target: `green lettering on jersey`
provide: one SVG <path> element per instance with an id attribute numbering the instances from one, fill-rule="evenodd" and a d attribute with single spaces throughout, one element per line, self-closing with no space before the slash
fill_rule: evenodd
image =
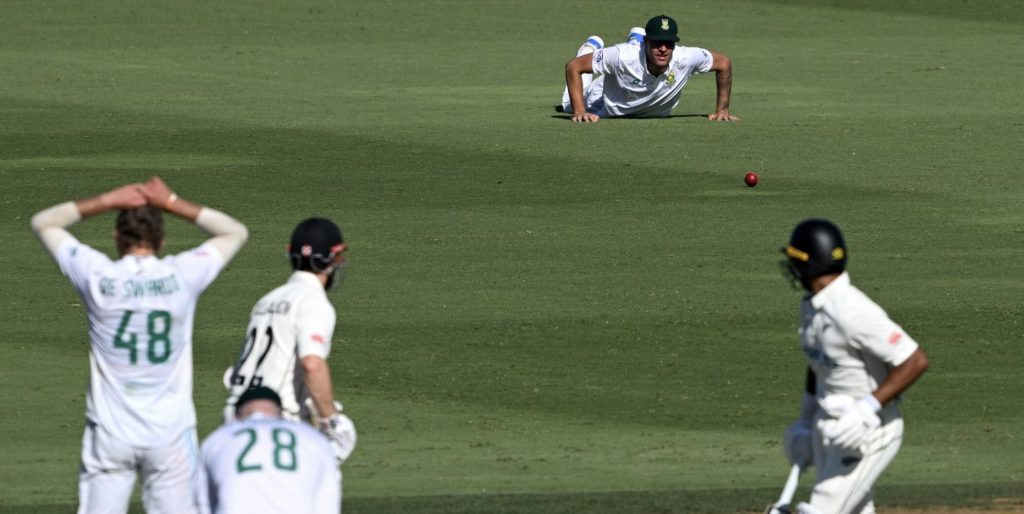
<path id="1" fill-rule="evenodd" d="M 251 428 L 247 428 L 238 431 L 233 434 L 236 436 L 243 434 L 247 435 L 249 439 L 236 461 L 236 469 L 239 474 L 251 471 L 258 471 L 262 469 L 261 464 L 246 464 L 244 461 L 246 457 L 257 441 L 257 435 L 255 430 Z"/>
<path id="2" fill-rule="evenodd" d="M 293 431 L 285 428 L 274 428 L 271 434 L 274 445 L 273 454 L 274 467 L 283 471 L 295 471 L 298 465 L 296 451 L 297 439 Z M 262 471 L 262 465 L 258 463 L 247 463 L 246 458 L 257 442 L 257 433 L 255 429 L 249 428 L 245 428 L 235 431 L 234 436 L 244 435 L 249 438 L 244 447 L 236 460 L 236 470 L 239 474 L 254 471 Z"/>
<path id="3" fill-rule="evenodd" d="M 287 471 L 294 471 L 297 466 L 297 462 L 295 450 L 296 446 L 296 439 L 294 433 L 289 430 L 281 428 L 275 428 L 272 433 L 273 439 L 275 444 L 274 455 L 274 465 L 279 469 Z"/>
<path id="4" fill-rule="evenodd" d="M 160 364 L 166 362 L 170 357 L 172 350 L 170 335 L 172 320 L 170 313 L 160 310 L 154 310 L 149 313 L 147 319 L 147 359 L 152 364 Z M 124 348 L 129 350 L 129 362 L 133 365 L 137 364 L 138 359 L 137 342 L 137 334 L 126 332 L 127 325 L 135 311 L 127 310 L 123 314 L 113 341 L 114 348 Z"/>
<path id="5" fill-rule="evenodd" d="M 125 330 L 134 311 L 129 310 L 124 312 L 114 339 L 114 348 L 125 348 L 129 350 L 129 362 L 134 366 L 137 362 L 137 354 L 136 345 L 137 339 L 136 334 L 131 333 L 127 339 L 125 336 Z"/>
<path id="6" fill-rule="evenodd" d="M 181 290 L 180 285 L 177 280 L 176 275 L 173 274 L 166 277 L 147 280 L 126 280 L 123 284 L 123 295 L 130 298 L 149 297 L 164 296 L 173 294 Z"/>
<path id="7" fill-rule="evenodd" d="M 101 294 L 105 296 L 115 296 L 115 279 L 107 277 L 104 277 L 100 279 L 99 285 Z"/>

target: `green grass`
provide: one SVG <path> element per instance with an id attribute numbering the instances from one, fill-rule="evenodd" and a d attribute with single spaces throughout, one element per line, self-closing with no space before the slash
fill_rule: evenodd
<path id="1" fill-rule="evenodd" d="M 360 429 L 359 447 L 344 469 L 347 512 L 732 512 L 757 509 L 776 495 L 787 470 L 777 440 L 798 409 L 803 363 L 795 338 L 797 294 L 777 274 L 778 249 L 795 223 L 808 215 L 833 218 L 847 232 L 852 278 L 924 345 L 934 367 L 907 396 L 905 448 L 879 484 L 879 506 L 957 504 L 1021 495 L 1024 485 L 1021 361 L 1023 190 L 1022 6 L 1011 2 L 888 2 L 726 1 L 677 6 L 684 42 L 725 52 L 735 61 L 734 124 L 712 124 L 696 116 L 662 120 L 609 120 L 577 127 L 555 114 L 563 65 L 586 35 L 597 33 L 611 43 L 667 7 L 655 2 L 261 2 L 251 5 L 196 2 L 8 2 L 0 28 L 0 187 L 5 336 L 0 344 L 0 387 L 8 392 L 0 465 L 0 511 L 65 511 L 75 500 L 88 353 L 82 305 L 28 230 L 30 215 L 46 206 L 159 173 L 183 196 L 230 212 L 250 226 L 252 240 L 202 299 L 196 321 L 195 394 L 202 436 L 216 426 L 224 397 L 219 376 L 235 357 L 251 303 L 288 274 L 280 251 L 295 221 L 316 213 L 336 218 L 350 241 L 353 266 L 335 302 L 340 315 L 332 364 L 337 393 Z M 713 76 L 692 79 L 675 114 L 707 114 L 715 101 Z M 110 216 L 76 226 L 81 239 L 112 251 Z M 169 251 L 180 251 L 202 240 L 197 230 L 175 220 L 169 227 Z M 761 185 L 749 190 L 741 182 L 748 169 L 761 173 Z"/>

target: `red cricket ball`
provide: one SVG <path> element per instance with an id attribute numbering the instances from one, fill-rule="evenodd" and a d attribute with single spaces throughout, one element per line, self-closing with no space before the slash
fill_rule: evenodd
<path id="1" fill-rule="evenodd" d="M 749 172 L 745 174 L 744 180 L 745 184 L 749 187 L 753 187 L 757 185 L 759 180 L 758 174 L 754 172 Z"/>

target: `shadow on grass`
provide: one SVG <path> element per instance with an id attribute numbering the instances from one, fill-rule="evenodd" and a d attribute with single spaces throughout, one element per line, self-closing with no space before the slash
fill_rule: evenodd
<path id="1" fill-rule="evenodd" d="M 707 490 L 548 494 L 467 495 L 376 497 L 353 498 L 344 500 L 344 513 L 349 514 L 394 513 L 445 514 L 494 513 L 499 514 L 532 513 L 565 514 L 582 512 L 593 513 L 659 514 L 664 513 L 721 514 L 758 513 L 778 495 L 775 489 L 716 489 Z M 875 499 L 880 507 L 905 507 L 924 508 L 940 506 L 963 507 L 981 511 L 997 508 L 994 502 L 996 498 L 1018 497 L 1024 482 L 1010 482 L 994 484 L 944 484 L 880 486 Z M 73 505 L 44 505 L 40 506 L 0 506 L 1 511 L 11 514 L 51 514 L 71 512 Z M 142 512 L 141 505 L 133 504 L 130 513 Z"/>
<path id="2" fill-rule="evenodd" d="M 673 114 L 669 116 L 660 118 L 646 118 L 624 117 L 604 117 L 600 120 L 619 120 L 642 121 L 658 120 L 672 118 L 707 118 L 710 114 L 691 113 L 686 114 Z M 571 121 L 572 115 L 564 112 L 559 109 L 560 106 L 556 106 L 555 110 L 556 114 L 551 115 L 550 118 Z"/>

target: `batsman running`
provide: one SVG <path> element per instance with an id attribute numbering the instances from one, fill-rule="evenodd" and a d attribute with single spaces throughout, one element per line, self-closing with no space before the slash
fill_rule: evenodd
<path id="1" fill-rule="evenodd" d="M 711 71 L 716 71 L 717 98 L 715 110 L 707 119 L 717 121 L 733 121 L 739 119 L 729 112 L 732 81 L 732 65 L 728 56 L 714 51 L 701 48 L 679 46 L 678 25 L 673 18 L 661 14 L 650 19 L 644 28 L 632 28 L 626 42 L 607 48 L 599 36 L 590 36 L 578 51 L 575 58 L 567 63 L 565 69 L 566 88 L 563 93 L 562 104 L 556 108 L 561 112 L 572 113 L 572 122 L 596 122 L 603 117 L 658 118 L 669 117 L 679 102 L 684 88 L 690 76 Z"/>
<path id="2" fill-rule="evenodd" d="M 837 225 L 822 219 L 809 219 L 798 224 L 782 252 L 786 255 L 782 263 L 787 275 L 808 293 L 801 302 L 798 336 L 804 353 L 809 363 L 800 417 L 784 433 L 784 450 L 793 464 L 815 466 L 816 476 L 809 503 L 799 503 L 795 512 L 802 514 L 874 514 L 874 484 L 896 455 L 901 445 L 904 423 L 900 411 L 901 395 L 928 369 L 928 359 L 917 343 L 876 304 L 852 284 L 845 268 L 849 253 Z"/>

